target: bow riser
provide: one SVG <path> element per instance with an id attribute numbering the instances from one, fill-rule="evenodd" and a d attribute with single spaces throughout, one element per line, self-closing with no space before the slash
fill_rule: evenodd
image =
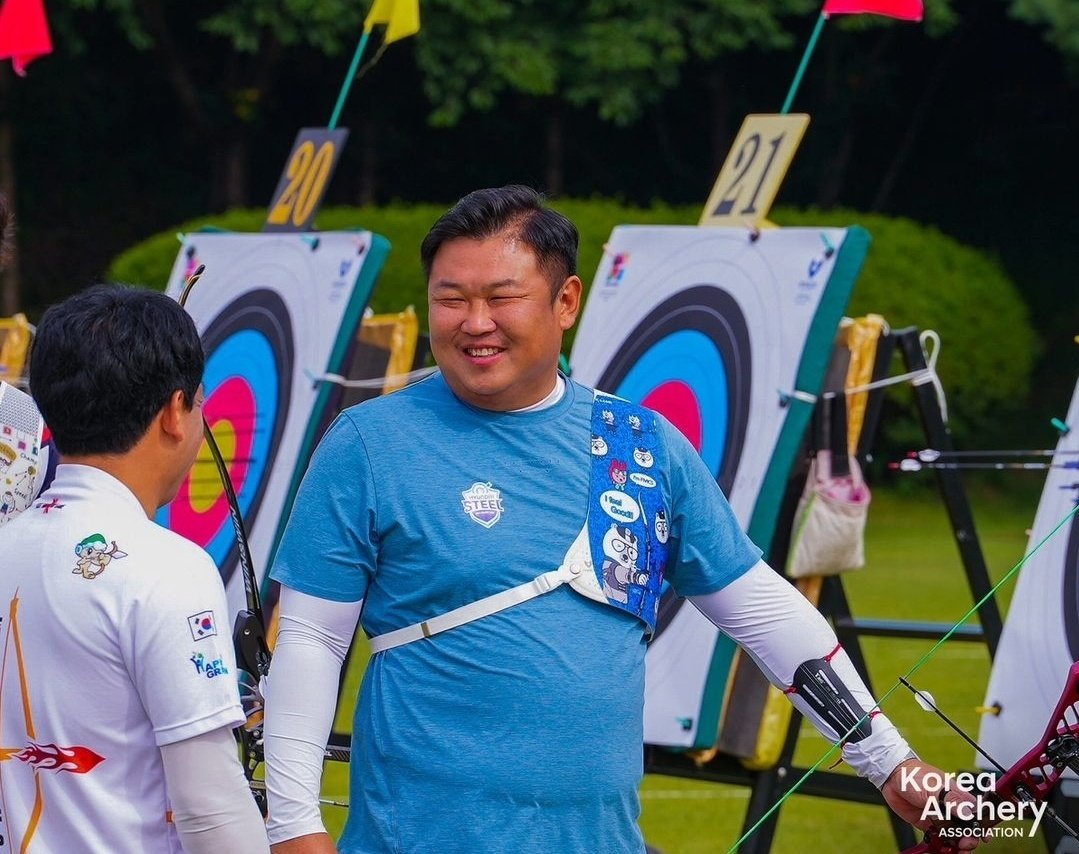
<path id="1" fill-rule="evenodd" d="M 995 791 L 998 797 L 1014 801 L 1034 799 L 1044 801 L 1056 785 L 1064 770 L 1071 767 L 1075 770 L 1079 756 L 1079 661 L 1071 666 L 1065 688 L 1039 743 L 996 782 Z"/>
<path id="2" fill-rule="evenodd" d="M 993 792 L 986 798 L 998 803 L 1040 803 L 1046 801 L 1065 770 L 1069 768 L 1079 774 L 1079 661 L 1071 667 L 1066 685 L 1039 743 L 996 780 Z M 931 829 L 922 843 L 904 850 L 901 854 L 958 854 L 957 842 L 939 837 L 937 829 Z M 995 822 L 981 826 L 989 828 Z"/>

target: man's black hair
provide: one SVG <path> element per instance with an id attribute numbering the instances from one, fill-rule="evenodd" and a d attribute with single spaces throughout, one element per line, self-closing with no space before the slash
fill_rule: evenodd
<path id="1" fill-rule="evenodd" d="M 160 293 L 119 285 L 103 285 L 90 288 L 48 309 L 38 325 L 32 345 L 29 375 L 30 389 L 62 455 L 125 454 L 140 440 L 158 413 L 178 389 L 190 409 L 204 372 L 205 356 L 194 322 L 178 303 Z"/>
<path id="2" fill-rule="evenodd" d="M 553 294 L 569 276 L 577 274 L 578 230 L 568 218 L 546 206 L 544 196 L 533 189 L 522 185 L 510 185 L 502 187 L 477 190 L 465 196 L 437 220 L 423 240 L 420 252 L 425 275 L 429 278 L 435 256 L 445 242 L 463 237 L 482 241 L 507 231 L 533 249 L 539 269 L 551 280 Z"/>

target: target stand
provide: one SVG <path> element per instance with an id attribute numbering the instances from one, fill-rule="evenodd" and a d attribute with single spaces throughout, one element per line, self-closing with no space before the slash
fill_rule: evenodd
<path id="1" fill-rule="evenodd" d="M 645 748 L 646 772 L 750 787 L 751 793 L 741 833 L 761 824 L 739 848 L 740 854 L 764 854 L 771 850 L 781 810 L 762 820 L 766 813 L 808 770 L 794 765 L 793 758 L 803 717 L 785 701 L 746 656 L 734 680 L 731 703 L 763 712 L 730 731 L 721 728 L 719 742 L 748 755 L 764 727 L 779 729 L 788 721 L 775 757 L 753 769 L 743 759 L 718 750 L 679 752 L 649 743 Z M 940 640 L 952 627 L 942 624 L 857 618 L 852 613 L 840 575 L 800 580 L 799 587 L 832 623 L 846 652 L 872 692 L 872 686 L 860 640 L 868 636 Z M 957 470 L 934 470 L 974 602 L 988 594 L 991 585 L 966 493 Z M 834 772 L 816 771 L 797 789 L 800 794 L 884 807 L 899 850 L 915 844 L 914 830 L 885 807 L 877 789 L 864 779 Z M 927 371 L 917 329 L 903 329 L 886 334 L 878 343 L 872 378 L 874 382 L 887 378 L 893 355 L 897 347 L 908 373 Z M 797 502 L 806 480 L 804 463 L 789 479 L 768 558 L 772 566 L 784 566 Z M 930 384 L 914 385 L 916 405 L 929 446 L 946 451 L 953 447 L 937 398 Z M 981 608 L 981 626 L 963 626 L 951 635 L 954 640 L 985 643 L 992 658 L 1003 628 L 997 603 L 991 596 Z M 879 389 L 869 393 L 855 456 L 864 464 L 869 459 L 879 423 L 883 393 Z M 824 404 L 830 399 L 825 392 L 815 414 L 812 435 L 801 455 L 803 460 L 832 440 L 827 424 L 841 417 Z M 825 388 L 832 391 L 831 399 L 842 401 L 845 366 L 842 356 L 832 362 Z M 768 716 L 770 691 L 783 703 L 784 714 Z M 835 454 L 846 454 L 845 443 L 831 445 Z"/>

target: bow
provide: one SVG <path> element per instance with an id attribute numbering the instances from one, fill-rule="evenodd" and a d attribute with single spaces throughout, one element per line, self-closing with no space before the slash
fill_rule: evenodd
<path id="1" fill-rule="evenodd" d="M 1032 557 L 1079 513 L 1079 503 L 980 599 L 904 674 L 879 698 L 878 702 L 838 739 L 746 832 L 727 849 L 727 854 L 734 854 L 742 843 L 754 833 L 781 807 L 785 800 L 797 792 L 809 777 L 836 753 L 850 736 L 910 677 L 922 668 L 951 637 L 996 594 L 1001 587 L 1013 578 Z M 1038 759 L 1049 746 L 1050 733 L 1061 727 L 1061 736 L 1067 736 L 1069 746 L 1079 735 L 1079 725 L 1076 721 L 1079 714 L 1079 698 L 1076 694 L 1076 664 L 1073 668 L 1065 693 L 1058 705 L 1043 741 L 1013 767 L 1017 775 L 1003 774 L 996 790 L 1018 795 L 1019 791 L 1047 794 L 1067 763 L 1055 772 L 1048 789 L 1044 789 L 1044 783 L 1032 786 L 1034 771 L 1043 771 L 1042 766 L 1029 763 L 1029 767 L 1024 766 L 1024 761 Z M 926 848 L 915 846 L 902 854 L 919 854 L 924 851 L 939 854 L 954 854 L 958 849 L 951 847 Z M 939 838 L 939 829 L 935 834 L 931 831 L 923 845 L 949 845 L 948 840 Z M 1053 762 L 1047 760 L 1047 767 L 1054 768 Z M 1025 768 L 1027 777 L 1020 773 Z M 1068 723 L 1068 714 L 1072 722 Z"/>
<path id="2" fill-rule="evenodd" d="M 233 626 L 233 641 L 237 665 L 240 672 L 240 697 L 246 720 L 236 731 L 244 773 L 256 802 L 263 815 L 267 815 L 266 784 L 254 776 L 264 761 L 263 698 L 261 683 L 269 671 L 272 656 L 266 636 L 266 625 L 258 583 L 244 521 L 226 461 L 207 422 L 203 417 L 203 433 L 221 482 L 229 510 L 230 519 L 236 536 L 238 559 L 244 586 L 246 607 L 238 612 Z M 330 745 L 325 752 L 326 759 L 349 763 L 351 752 L 347 745 Z M 183 308 L 192 288 L 204 272 L 206 266 L 200 264 L 187 279 L 178 302 Z M 333 806 L 348 806 L 330 799 L 320 799 L 321 803 Z"/>
<path id="3" fill-rule="evenodd" d="M 1002 804 L 1045 804 L 1042 811 L 1056 822 L 1072 837 L 1079 837 L 1047 804 L 1047 800 L 1066 768 L 1079 774 L 1079 661 L 1071 666 L 1066 684 L 1039 742 L 1010 768 L 1006 770 L 987 754 L 929 701 L 929 707 L 955 729 L 1002 773 L 984 799 L 996 805 L 990 813 L 996 817 L 988 822 L 963 821 L 964 827 L 957 828 L 957 836 L 944 837 L 940 828 L 930 828 L 922 843 L 906 849 L 902 854 L 957 854 L 955 841 L 964 829 L 968 831 L 976 827 L 987 828 L 999 822 L 998 807 Z M 928 702 L 925 693 L 914 691 L 920 700 Z"/>
<path id="4" fill-rule="evenodd" d="M 269 670 L 271 654 L 266 640 L 264 616 L 245 525 L 227 465 L 210 427 L 203 417 L 203 434 L 222 484 L 236 538 L 238 558 L 245 591 L 246 607 L 238 612 L 234 625 L 233 640 L 237 665 L 241 671 L 240 686 L 241 702 L 246 718 L 245 724 L 237 728 L 236 733 L 241 749 L 244 772 L 257 804 L 265 817 L 267 810 L 264 785 L 253 777 L 264 759 L 262 722 L 263 718 L 263 699 L 259 683 Z M 187 279 L 178 302 L 184 308 L 190 292 L 205 270 L 205 265 L 199 265 Z"/>

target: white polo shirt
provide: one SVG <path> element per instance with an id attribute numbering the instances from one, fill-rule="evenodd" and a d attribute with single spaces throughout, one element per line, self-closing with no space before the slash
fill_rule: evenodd
<path id="1" fill-rule="evenodd" d="M 14 522 L 0 528 L 0 828 L 9 850 L 35 852 L 181 852 L 180 842 L 171 822 L 159 747 L 243 721 L 224 589 L 216 566 L 201 548 L 149 520 L 135 496 L 117 479 L 91 466 L 61 465 L 51 488 Z"/>

